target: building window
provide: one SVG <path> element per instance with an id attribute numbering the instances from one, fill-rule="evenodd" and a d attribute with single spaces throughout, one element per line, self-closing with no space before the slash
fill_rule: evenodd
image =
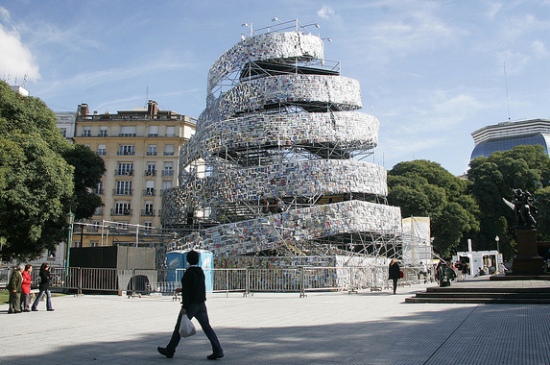
<path id="1" fill-rule="evenodd" d="M 165 176 L 173 176 L 173 162 L 169 161 L 165 161 L 164 164 L 162 175 Z"/>
<path id="2" fill-rule="evenodd" d="M 118 155 L 135 155 L 135 150 L 134 145 L 120 145 Z"/>
<path id="3" fill-rule="evenodd" d="M 157 154 L 157 146 L 155 145 L 149 145 L 148 148 L 147 155 L 150 156 L 156 156 Z"/>
<path id="4" fill-rule="evenodd" d="M 145 175 L 148 176 L 156 176 L 156 163 L 151 161 L 148 161 L 147 164 L 147 168 L 145 171 Z"/>
<path id="5" fill-rule="evenodd" d="M 118 166 L 116 173 L 119 176 L 131 176 L 133 172 L 133 163 L 122 163 L 120 162 L 119 161 Z"/>
<path id="6" fill-rule="evenodd" d="M 106 154 L 106 145 L 104 144 L 100 144 L 99 146 L 98 144 L 97 154 L 100 156 L 105 156 Z"/>
<path id="7" fill-rule="evenodd" d="M 68 137 L 66 136 L 67 130 L 66 128 L 65 128 L 60 128 L 59 130 L 61 133 L 63 137 Z"/>
<path id="8" fill-rule="evenodd" d="M 172 188 L 172 181 L 163 181 L 162 189 L 162 193 L 163 192 Z"/>
<path id="9" fill-rule="evenodd" d="M 145 221 L 144 224 L 146 230 L 151 230 L 153 226 L 152 227 L 152 222 L 150 221 Z"/>
<path id="10" fill-rule="evenodd" d="M 150 216 L 154 215 L 153 202 L 147 201 L 145 204 L 144 208 L 143 215 Z"/>
<path id="11" fill-rule="evenodd" d="M 103 195 L 103 183 L 101 180 L 97 185 L 97 187 L 92 191 L 96 194 L 99 195 Z"/>
<path id="12" fill-rule="evenodd" d="M 149 129 L 148 137 L 158 137 L 158 126 L 150 126 Z"/>
<path id="13" fill-rule="evenodd" d="M 107 137 L 108 135 L 108 131 L 107 133 L 108 127 L 106 126 L 101 126 L 100 128 L 99 137 Z"/>
<path id="14" fill-rule="evenodd" d="M 119 135 L 121 137 L 135 137 L 136 135 L 136 126 L 122 126 Z"/>
<path id="15" fill-rule="evenodd" d="M 166 137 L 174 137 L 176 136 L 175 131 L 175 126 L 168 126 L 166 129 Z"/>
<path id="16" fill-rule="evenodd" d="M 118 195 L 131 195 L 132 193 L 132 181 L 117 181 L 116 184 L 115 194 Z"/>
<path id="17" fill-rule="evenodd" d="M 78 248 L 82 247 L 82 242 L 80 241 L 73 241 L 73 245 L 72 247 Z"/>
<path id="18" fill-rule="evenodd" d="M 144 195 L 151 196 L 155 195 L 154 185 L 154 181 L 150 180 L 146 181 L 146 188 L 144 192 Z"/>
<path id="19" fill-rule="evenodd" d="M 81 137 L 91 137 L 91 126 L 85 126 L 84 125 L 83 130 Z"/>
<path id="20" fill-rule="evenodd" d="M 174 154 L 174 145 L 172 144 L 169 144 L 165 145 L 164 155 L 167 156 L 173 156 Z"/>
<path id="21" fill-rule="evenodd" d="M 97 247 L 99 246 L 98 241 L 90 241 L 90 247 Z"/>
<path id="22" fill-rule="evenodd" d="M 117 202 L 116 204 L 115 202 L 115 207 L 113 211 L 113 214 L 116 215 L 129 215 L 131 214 L 130 203 L 126 202 Z"/>

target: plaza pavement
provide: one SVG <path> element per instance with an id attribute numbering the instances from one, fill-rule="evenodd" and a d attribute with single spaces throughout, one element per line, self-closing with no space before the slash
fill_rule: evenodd
<path id="1" fill-rule="evenodd" d="M 63 296 L 53 298 L 54 312 L 46 312 L 44 303 L 40 304 L 38 312 L 7 315 L 8 304 L 0 304 L 0 364 L 38 364 L 42 365 L 63 364 L 130 364 L 134 365 L 183 364 L 257 365 L 262 364 L 287 365 L 382 364 L 550 364 L 550 308 L 546 305 L 459 304 L 405 304 L 403 300 L 426 288 L 425 284 L 400 288 L 395 296 L 388 291 L 374 292 L 363 290 L 356 294 L 340 292 L 308 293 L 304 299 L 299 294 L 259 293 L 246 297 L 239 293 L 209 294 L 207 302 L 211 324 L 217 333 L 225 352 L 225 358 L 214 361 L 205 359 L 212 349 L 197 322 L 197 335 L 181 341 L 174 358 L 168 359 L 157 353 L 156 348 L 167 344 L 181 304 L 168 296 L 153 296 L 133 297 L 106 295 Z"/>

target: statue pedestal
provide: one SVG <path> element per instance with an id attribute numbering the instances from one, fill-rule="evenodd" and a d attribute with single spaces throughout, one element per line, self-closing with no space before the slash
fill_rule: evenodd
<path id="1" fill-rule="evenodd" d="M 516 229 L 517 243 L 518 243 L 517 248 L 518 255 L 514 258 L 511 273 L 507 273 L 507 275 L 540 275 L 544 273 L 544 262 L 543 258 L 539 256 L 538 251 L 536 237 L 537 233 L 537 229 Z"/>

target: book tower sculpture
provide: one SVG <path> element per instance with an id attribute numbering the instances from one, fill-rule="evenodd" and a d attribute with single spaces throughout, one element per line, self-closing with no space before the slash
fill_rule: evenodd
<path id="1" fill-rule="evenodd" d="M 168 250 L 198 245 L 214 253 L 214 257 L 253 255 L 307 257 L 327 257 L 349 253 L 389 257 L 401 229 L 400 208 L 387 205 L 386 169 L 365 161 L 377 144 L 379 124 L 378 118 L 357 111 L 362 107 L 359 81 L 340 75 L 339 63 L 324 60 L 324 39 L 311 33 L 295 19 L 278 25 L 283 30 L 278 32 L 276 26 L 253 32 L 222 55 L 211 67 L 208 76 L 206 107 L 198 119 L 195 134 L 183 147 L 180 155 L 179 178 L 180 186 L 166 191 L 163 197 L 163 226 L 185 232 Z"/>

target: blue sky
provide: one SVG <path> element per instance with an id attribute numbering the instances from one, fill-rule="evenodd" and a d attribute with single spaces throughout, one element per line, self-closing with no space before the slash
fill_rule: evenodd
<path id="1" fill-rule="evenodd" d="M 357 79 L 361 84 L 363 111 L 376 116 L 381 122 L 379 143 L 371 160 L 390 169 L 398 162 L 422 158 L 436 162 L 455 175 L 466 171 L 473 144 L 471 133 L 488 124 L 530 118 L 550 118 L 550 0 L 513 1 L 455 0 L 339 0 L 331 1 L 301 0 L 244 1 L 238 0 L 87 0 L 0 0 L 0 79 L 20 85 L 27 74 L 26 85 L 32 95 L 41 98 L 53 111 L 76 111 L 78 104 L 85 103 L 100 113 L 144 107 L 147 99 L 156 100 L 162 110 L 170 109 L 197 118 L 205 106 L 207 72 L 217 58 L 250 31 L 241 25 L 248 22 L 256 29 L 269 26 L 274 16 L 284 21 L 298 18 L 302 24 L 320 23 L 321 29 L 311 28 L 312 33 L 331 38 L 333 42 L 325 44 L 325 59 L 341 62 L 343 76 Z"/>

